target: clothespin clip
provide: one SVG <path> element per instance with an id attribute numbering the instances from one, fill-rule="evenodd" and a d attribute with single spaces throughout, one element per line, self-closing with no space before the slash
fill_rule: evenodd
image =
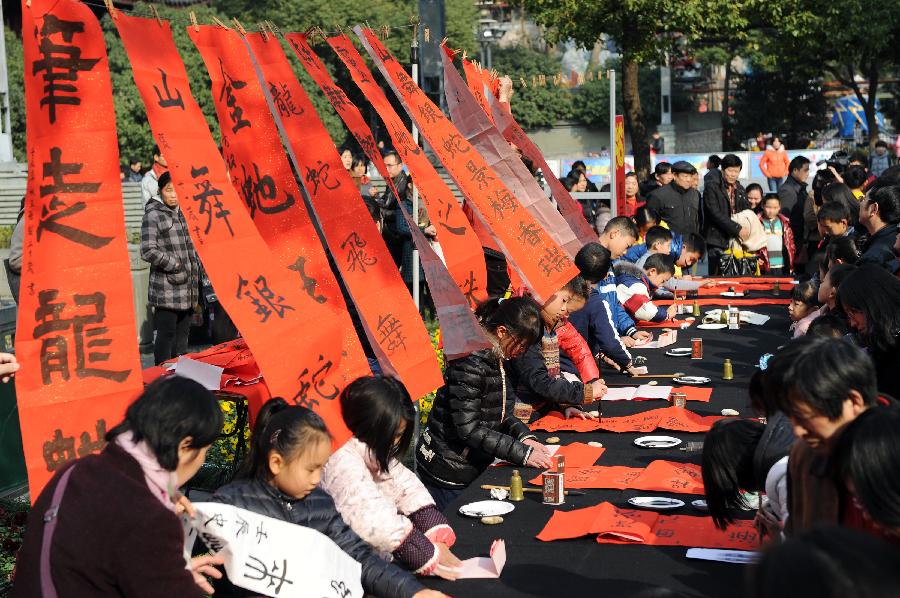
<path id="1" fill-rule="evenodd" d="M 527 86 L 525 79 L 522 77 L 520 77 L 520 83 L 523 88 L 526 88 Z"/>
<path id="2" fill-rule="evenodd" d="M 31 7 L 31 0 L 26 0 L 26 7 L 29 8 Z"/>
<path id="3" fill-rule="evenodd" d="M 424 39 L 426 43 L 430 42 L 430 28 L 426 26 L 423 31 Z"/>
<path id="4" fill-rule="evenodd" d="M 104 3 L 112 19 L 116 19 L 117 17 L 116 10 L 114 6 L 113 5 L 112 0 L 104 0 Z"/>
<path id="5" fill-rule="evenodd" d="M 231 30 L 230 29 L 224 22 L 223 23 L 220 19 L 213 15 L 211 19 L 215 24 L 223 28 Z"/>
<path id="6" fill-rule="evenodd" d="M 415 22 L 414 24 L 413 22 L 413 39 L 418 40 L 419 23 Z"/>
<path id="7" fill-rule="evenodd" d="M 189 15 L 191 23 L 193 27 L 195 32 L 199 32 L 200 30 L 198 22 L 196 15 L 194 11 L 190 11 Z"/>
<path id="8" fill-rule="evenodd" d="M 443 46 L 445 46 L 446 45 L 448 41 L 448 37 L 444 37 L 441 41 L 440 45 Z"/>
<path id="9" fill-rule="evenodd" d="M 391 31 L 389 26 L 387 25 L 382 25 L 383 37 L 382 39 L 386 41 L 390 36 Z"/>
<path id="10" fill-rule="evenodd" d="M 247 35 L 247 31 L 245 29 L 236 17 L 232 17 L 232 21 L 235 26 L 240 33 L 245 36 Z"/>
<path id="11" fill-rule="evenodd" d="M 264 23 L 260 22 L 257 25 L 262 36 L 264 41 L 268 42 L 269 35 L 266 29 L 266 25 Z"/>
<path id="12" fill-rule="evenodd" d="M 275 34 L 280 34 L 280 31 L 278 27 L 272 22 L 268 20 L 265 20 L 265 22 L 269 28 L 269 30 L 273 32 Z"/>
<path id="13" fill-rule="evenodd" d="M 462 59 L 463 61 L 467 60 L 467 51 L 464 49 L 463 48 L 462 55 Z"/>
<path id="14" fill-rule="evenodd" d="M 158 22 L 158 23 L 161 27 L 163 24 L 162 20 L 159 14 L 157 9 L 154 4 L 149 4 L 149 8 L 151 12 Z"/>

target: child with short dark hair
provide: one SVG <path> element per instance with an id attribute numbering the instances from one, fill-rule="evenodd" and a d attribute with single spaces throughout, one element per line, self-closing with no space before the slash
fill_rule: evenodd
<path id="1" fill-rule="evenodd" d="M 819 232 L 822 238 L 822 247 L 832 239 L 851 235 L 852 229 L 850 226 L 850 213 L 848 209 L 842 202 L 836 201 L 831 201 L 823 204 L 816 215 Z"/>
<path id="2" fill-rule="evenodd" d="M 849 333 L 849 328 L 846 321 L 836 314 L 831 313 L 827 313 L 817 317 L 810 325 L 807 330 L 807 336 L 815 337 L 836 338 L 842 338 Z"/>
<path id="3" fill-rule="evenodd" d="M 660 322 L 672 318 L 677 312 L 677 306 L 673 304 L 667 308 L 658 307 L 654 305 L 651 299 L 655 290 L 660 287 L 674 275 L 675 267 L 673 258 L 669 255 L 658 253 L 650 256 L 645 263 L 645 268 L 641 269 L 632 264 L 624 263 L 620 264 L 615 267 L 618 300 L 630 317 L 630 327 L 634 327 L 636 321 L 645 321 Z"/>
<path id="4" fill-rule="evenodd" d="M 514 416 L 515 395 L 508 379 L 505 361 L 519 357 L 543 336 L 543 325 L 539 307 L 531 297 L 514 297 L 509 299 L 490 299 L 476 308 L 475 315 L 494 346 L 451 361 L 447 364 L 445 375 L 446 384 L 439 389 L 417 448 L 417 471 L 441 511 L 498 458 L 520 465 L 543 468 L 550 466 L 550 453 L 525 424 Z"/>
<path id="5" fill-rule="evenodd" d="M 788 312 L 792 323 L 789 329 L 793 334 L 793 338 L 805 335 L 808 327 L 812 320 L 819 315 L 817 311 L 819 306 L 817 300 L 818 289 L 815 284 L 809 281 L 806 281 L 795 286 L 792 291 L 791 301 L 788 307 Z"/>
<path id="6" fill-rule="evenodd" d="M 766 246 L 760 249 L 757 254 L 761 272 L 774 276 L 789 274 L 793 271 L 795 256 L 795 247 L 794 238 L 789 219 L 781 213 L 781 206 L 779 197 L 775 194 L 769 194 L 764 199 L 759 217 L 766 235 Z"/>
<path id="7" fill-rule="evenodd" d="M 239 471 L 236 480 L 219 489 L 210 500 L 231 505 L 284 521 L 311 528 L 327 536 L 349 555 L 362 565 L 362 587 L 369 594 L 411 597 L 440 596 L 426 589 L 409 573 L 384 560 L 344 522 L 332 499 L 319 485 L 322 469 L 331 454 L 332 438 L 320 416 L 305 407 L 290 405 L 282 398 L 273 398 L 265 404 L 257 415 L 250 451 Z M 235 587 L 226 577 L 215 584 L 217 596 L 251 596 L 251 592 Z"/>
<path id="8" fill-rule="evenodd" d="M 356 533 L 387 560 L 395 559 L 397 563 L 417 574 L 434 574 L 451 580 L 457 576 L 453 570 L 461 563 L 449 550 L 457 538 L 447 520 L 437 508 L 432 497 L 417 476 L 398 460 L 409 448 L 414 433 L 416 413 L 409 392 L 399 381 L 391 377 L 369 377 L 359 378 L 348 385 L 340 395 L 342 418 L 354 436 L 331 456 L 323 469 L 321 486 L 333 499 L 342 517 Z"/>
<path id="9" fill-rule="evenodd" d="M 633 217 L 637 227 L 638 235 L 636 244 L 641 245 L 645 243 L 645 235 L 650 228 L 656 226 L 663 226 L 658 213 L 654 210 L 645 206 L 638 207 Z"/>
<path id="10" fill-rule="evenodd" d="M 645 243 L 646 251 L 634 263 L 639 267 L 643 267 L 643 264 L 649 256 L 658 253 L 668 254 L 672 251 L 673 237 L 673 233 L 669 230 L 659 226 L 655 226 L 647 231 Z"/>
<path id="11" fill-rule="evenodd" d="M 864 411 L 878 403 L 875 371 L 872 361 L 860 348 L 842 339 L 806 336 L 792 341 L 769 360 L 765 381 L 767 392 L 771 394 L 777 407 L 792 420 L 798 440 L 793 446 L 788 460 L 789 498 L 789 516 L 785 529 L 787 534 L 796 534 L 822 524 L 846 524 L 859 519 L 858 511 L 847 498 L 844 484 L 834 479 L 828 465 L 835 443 L 844 427 Z"/>

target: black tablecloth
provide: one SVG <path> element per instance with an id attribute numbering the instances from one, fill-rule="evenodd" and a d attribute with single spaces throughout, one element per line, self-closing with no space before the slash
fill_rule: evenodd
<path id="1" fill-rule="evenodd" d="M 445 510 L 458 537 L 453 552 L 462 559 L 486 555 L 492 541 L 500 537 L 506 541 L 508 560 L 500 580 L 460 580 L 453 582 L 429 578 L 425 584 L 455 597 L 484 596 L 495 598 L 514 596 L 609 596 L 627 598 L 649 588 L 665 587 L 687 597 L 716 597 L 740 595 L 746 572 L 743 566 L 686 559 L 684 547 L 664 547 L 598 544 L 593 537 L 546 542 L 535 539 L 555 509 L 570 510 L 595 505 L 604 501 L 626 508 L 628 498 L 641 495 L 662 495 L 683 499 L 687 504 L 671 514 L 702 515 L 690 506 L 690 501 L 702 497 L 631 490 L 586 490 L 586 496 L 568 496 L 564 505 L 556 507 L 542 505 L 540 494 L 529 494 L 501 524 L 491 526 L 458 514 L 459 505 L 489 498 L 488 491 L 480 489 L 481 484 L 509 485 L 512 467 L 494 467 L 487 471 Z M 790 338 L 786 306 L 763 306 L 742 307 L 772 317 L 764 326 L 743 325 L 740 330 L 697 330 L 696 325 L 679 331 L 676 347 L 689 347 L 692 336 L 704 338 L 704 359 L 700 361 L 666 356 L 663 349 L 633 351 L 634 355 L 646 355 L 651 373 L 683 372 L 712 378 L 713 393 L 710 403 L 688 402 L 688 408 L 702 415 L 718 415 L 723 408 L 733 408 L 743 416 L 754 416 L 745 390 L 762 354 L 772 352 Z M 596 465 L 644 466 L 656 459 L 700 463 L 700 453 L 686 453 L 676 449 L 660 450 L 638 448 L 632 443 L 639 433 L 538 433 L 542 440 L 551 435 L 561 437 L 561 443 L 601 441 L 606 449 Z M 667 406 L 666 401 L 602 402 L 604 416 L 628 415 Z M 722 381 L 723 363 L 727 357 L 733 362 L 734 380 Z M 704 435 L 658 431 L 687 441 L 701 441 Z M 638 382 L 604 371 L 607 383 Z M 527 484 L 539 471 L 524 467 L 519 470 Z M 658 384 L 672 384 L 660 378 Z"/>

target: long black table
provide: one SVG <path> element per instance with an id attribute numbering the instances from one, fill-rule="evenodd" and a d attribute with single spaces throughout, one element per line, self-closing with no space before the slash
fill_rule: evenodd
<path id="1" fill-rule="evenodd" d="M 564 506 L 543 506 L 540 494 L 527 493 L 500 525 L 484 525 L 478 520 L 459 515 L 459 505 L 490 498 L 488 491 L 480 488 L 482 484 L 508 485 L 513 467 L 491 467 L 445 511 L 458 537 L 453 552 L 461 558 L 486 555 L 493 539 L 505 539 L 508 561 L 500 579 L 462 580 L 451 582 L 430 577 L 425 584 L 455 597 L 488 596 L 494 598 L 528 596 L 611 596 L 627 598 L 650 588 L 665 587 L 684 597 L 719 597 L 740 595 L 747 569 L 741 565 L 686 559 L 684 547 L 598 544 L 593 537 L 545 542 L 535 539 L 555 509 L 570 510 L 592 506 L 604 501 L 628 509 L 627 499 L 639 495 L 670 496 L 684 500 L 687 505 L 669 514 L 703 515 L 690 506 L 691 500 L 703 497 L 630 490 L 586 490 L 586 496 L 567 496 Z M 764 326 L 742 325 L 741 330 L 698 330 L 695 325 L 679 331 L 676 347 L 688 347 L 692 337 L 704 338 L 704 360 L 665 356 L 665 349 L 637 350 L 632 355 L 646 355 L 651 373 L 683 372 L 712 378 L 713 394 L 710 403 L 688 402 L 687 408 L 702 415 L 719 415 L 723 408 L 735 409 L 743 416 L 753 416 L 746 390 L 761 355 L 772 351 L 789 340 L 787 308 L 783 306 L 763 305 L 740 308 L 772 317 Z M 700 464 L 700 452 L 686 453 L 677 448 L 664 450 L 637 448 L 632 442 L 642 434 L 599 432 L 586 433 L 560 432 L 550 434 L 538 432 L 540 439 L 558 435 L 562 443 L 600 441 L 606 449 L 596 465 L 645 466 L 656 458 Z M 666 401 L 604 401 L 601 408 L 604 416 L 629 415 L 667 406 Z M 685 441 L 702 441 L 703 434 L 674 433 L 660 430 L 654 433 L 672 435 Z M 607 383 L 639 382 L 604 370 L 603 374 Z M 723 362 L 728 357 L 733 362 L 734 380 L 723 381 Z M 539 473 L 535 468 L 520 467 L 525 484 Z M 660 378 L 658 384 L 673 384 Z M 703 312 L 716 307 L 702 307 Z"/>

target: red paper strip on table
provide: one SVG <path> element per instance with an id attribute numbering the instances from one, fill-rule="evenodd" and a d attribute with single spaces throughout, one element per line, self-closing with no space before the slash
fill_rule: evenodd
<path id="1" fill-rule="evenodd" d="M 774 290 L 774 285 L 770 283 L 756 284 L 736 283 L 727 285 L 715 285 L 711 287 L 701 286 L 697 291 L 697 295 L 701 297 L 720 296 L 724 291 L 743 293 L 753 291 L 762 292 Z M 784 294 L 789 294 L 794 285 L 790 284 L 786 284 L 781 287 Z"/>
<path id="2" fill-rule="evenodd" d="M 35 501 L 55 471 L 74 459 L 103 449 L 106 431 L 120 422 L 126 408 L 142 389 L 140 360 L 137 348 L 129 256 L 126 244 L 116 125 L 107 55 L 101 28 L 88 6 L 71 0 L 33 0 L 22 3 L 27 129 L 28 181 L 25 202 L 22 276 L 15 349 L 22 368 L 15 377 L 24 452 L 31 499 Z"/>
<path id="3" fill-rule="evenodd" d="M 561 215 L 547 199 L 546 195 L 522 161 L 495 127 L 492 121 L 480 107 L 453 64 L 454 51 L 441 45 L 446 100 L 453 124 L 476 149 L 492 170 L 497 173 L 502 181 L 525 208 L 558 245 L 565 248 L 572 257 L 584 246 Z"/>
<path id="4" fill-rule="evenodd" d="M 717 297 L 715 298 L 701 298 L 694 300 L 687 300 L 692 303 L 696 302 L 699 306 L 716 305 L 748 306 L 761 305 L 787 305 L 791 302 L 790 298 L 779 298 L 771 297 L 748 299 L 728 297 Z M 672 300 L 654 300 L 655 305 L 670 305 L 675 302 Z M 649 327 L 647 326 L 642 326 L 643 322 L 640 322 L 637 327 Z"/>
<path id="5" fill-rule="evenodd" d="M 549 166 L 539 148 L 527 135 L 514 118 L 509 110 L 509 104 L 500 102 L 492 96 L 488 96 L 488 100 L 496 127 L 500 130 L 506 140 L 517 147 L 520 151 L 540 169 L 551 189 L 552 194 L 557 203 L 561 213 L 582 244 L 597 241 L 597 234 L 585 218 L 583 209 L 565 188 Z"/>
<path id="6" fill-rule="evenodd" d="M 473 228 L 458 205 L 454 194 L 441 178 L 422 149 L 414 143 L 400 118 L 349 38 L 342 34 L 326 40 L 350 72 L 352 79 L 376 110 L 391 138 L 394 149 L 398 152 L 409 170 L 429 214 L 438 214 L 439 240 L 450 272 L 459 287 L 473 305 L 486 299 L 486 271 L 482 246 Z"/>
<path id="7" fill-rule="evenodd" d="M 605 452 L 605 448 L 593 446 L 583 443 L 575 442 L 568 445 L 560 446 L 553 456 L 555 457 L 564 456 L 566 467 L 586 467 L 594 465 L 601 455 Z M 506 461 L 501 461 L 494 464 L 498 466 L 513 465 Z"/>
<path id="8" fill-rule="evenodd" d="M 711 517 L 704 517 L 677 515 L 672 516 L 637 510 L 618 508 L 607 502 L 595 506 L 571 511 L 555 511 L 541 532 L 536 536 L 538 540 L 547 541 L 575 538 L 595 534 L 597 543 L 631 544 L 635 543 L 656 546 L 678 546 L 725 549 L 756 550 L 759 546 L 758 532 L 751 520 L 736 521 L 725 531 L 716 529 Z"/>
<path id="9" fill-rule="evenodd" d="M 406 221 L 414 242 L 420 253 L 421 262 L 442 330 L 443 350 L 448 359 L 457 359 L 478 350 L 492 347 L 472 312 L 477 303 L 487 298 L 486 291 L 474 287 L 475 271 L 466 267 L 459 269 L 455 261 L 458 282 L 453 279 L 449 271 L 419 228 L 418 220 L 413 218 L 402 202 L 398 202 L 398 207 Z M 343 90 L 336 86 L 324 66 L 308 44 L 305 35 L 290 33 L 286 38 L 308 73 L 318 85 L 385 180 L 396 197 L 400 195 L 387 169 L 375 140 L 358 109 L 349 100 Z M 448 228 L 446 223 L 436 221 L 435 226 L 443 226 L 438 240 L 448 239 L 448 250 L 453 244 L 454 234 Z M 451 205 L 438 207 L 437 214 L 441 214 L 441 208 L 449 212 Z M 484 281 L 486 274 L 479 270 L 479 278 Z M 482 266 L 484 260 L 477 256 Z M 457 214 L 462 217 L 461 211 L 457 210 Z M 462 289 L 468 289 L 465 295 Z"/>
<path id="10" fill-rule="evenodd" d="M 114 21 L 126 50 L 156 141 L 166 158 L 195 247 L 221 301 L 252 350 L 271 393 L 313 408 L 323 417 L 338 443 L 349 437 L 336 400 L 341 390 L 358 372 L 346 370 L 341 336 L 333 333 L 342 322 L 334 308 L 320 303 L 304 292 L 296 273 L 280 265 L 264 242 L 229 179 L 226 168 L 203 115 L 190 91 L 187 73 L 176 48 L 168 22 L 132 17 L 117 11 Z M 236 104 L 235 126 L 252 126 Z"/>
<path id="11" fill-rule="evenodd" d="M 672 406 L 623 417 L 605 417 L 598 420 L 583 420 L 579 418 L 566 419 L 563 414 L 554 411 L 530 424 L 531 429 L 551 432 L 566 431 L 587 432 L 599 430 L 614 432 L 650 432 L 658 428 L 667 430 L 691 433 L 706 432 L 722 416 L 702 416 L 681 407 Z"/>
<path id="12" fill-rule="evenodd" d="M 356 29 L 373 60 L 403 103 L 406 109 L 457 184 L 492 231 L 507 256 L 539 303 L 546 300 L 578 274 L 578 270 L 563 248 L 554 242 L 509 190 L 473 147 L 410 78 L 401 65 L 370 30 Z"/>
<path id="13" fill-rule="evenodd" d="M 297 113 L 289 118 L 273 115 L 281 122 L 290 150 L 289 154 L 302 178 L 310 203 L 343 279 L 365 326 L 373 348 L 386 373 L 396 373 L 414 399 L 425 395 L 443 384 L 443 378 L 425 326 L 376 225 L 363 201 L 358 188 L 342 164 L 338 153 L 307 94 L 297 79 L 277 38 L 260 34 L 250 34 L 245 37 L 252 50 L 254 58 L 269 89 L 273 86 L 285 97 L 291 98 Z"/>
<path id="14" fill-rule="evenodd" d="M 203 26 L 198 29 L 189 28 L 191 37 L 205 62 L 212 83 L 212 95 L 222 134 L 222 150 L 234 189 L 242 196 L 244 206 L 260 234 L 283 267 L 295 273 L 294 289 L 303 291 L 315 302 L 331 309 L 336 331 L 340 331 L 343 352 L 341 366 L 351 379 L 370 373 L 370 368 L 355 331 L 339 287 L 302 198 L 301 193 L 280 141 L 277 128 L 268 107 L 264 93 L 257 80 L 249 53 L 238 33 L 221 27 Z M 294 115 L 288 110 L 281 115 L 287 119 Z"/>
<path id="15" fill-rule="evenodd" d="M 708 387 L 690 386 L 672 387 L 672 393 L 681 393 L 686 395 L 686 401 L 705 402 L 710 402 L 712 391 L 713 389 Z M 655 400 L 657 397 L 652 398 L 640 397 L 640 391 L 637 392 L 632 400 L 638 401 Z"/>
<path id="16" fill-rule="evenodd" d="M 565 484 L 567 488 L 592 489 L 633 489 L 649 491 L 691 494 L 703 494 L 704 491 L 700 466 L 688 463 L 680 463 L 662 460 L 654 460 L 645 468 L 637 468 L 621 466 L 566 467 Z M 540 485 L 542 481 L 542 474 L 528 481 L 534 485 Z"/>
<path id="17" fill-rule="evenodd" d="M 636 323 L 638 328 L 669 328 L 680 329 L 694 324 L 695 318 L 690 317 L 679 320 L 672 319 L 659 322 L 654 322 L 642 320 Z M 634 348 L 640 348 L 639 344 Z"/>

